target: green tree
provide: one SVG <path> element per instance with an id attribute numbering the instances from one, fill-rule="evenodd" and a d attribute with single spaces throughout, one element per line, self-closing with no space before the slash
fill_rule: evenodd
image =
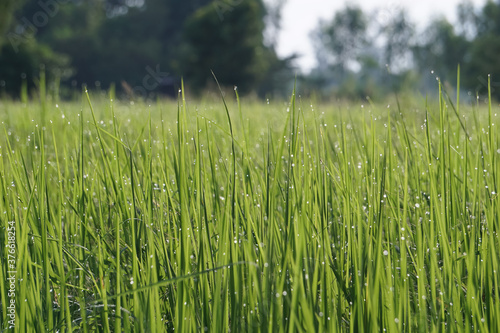
<path id="1" fill-rule="evenodd" d="M 35 2 L 27 2 L 23 7 L 24 1 L 15 1 L 5 0 L 0 3 L 0 85 L 4 87 L 1 89 L 13 96 L 19 95 L 23 81 L 27 83 L 28 88 L 34 87 L 36 78 L 38 78 L 40 69 L 43 68 L 50 79 L 65 77 L 71 74 L 68 57 L 53 51 L 49 45 L 37 41 L 36 36 L 37 32 L 44 29 L 45 24 L 39 24 L 46 22 L 39 21 L 33 22 L 34 13 L 40 13 L 45 19 L 50 16 L 45 10 L 52 10 Z M 38 9 L 31 12 L 24 12 L 24 9 L 34 5 L 35 3 Z"/>
<path id="2" fill-rule="evenodd" d="M 500 2 L 496 2 L 488 1 L 483 8 L 477 17 L 477 35 L 472 41 L 470 58 L 465 73 L 466 77 L 465 82 L 469 88 L 478 93 L 487 93 L 488 83 L 488 76 L 491 76 L 493 95 L 500 99 Z"/>
<path id="3" fill-rule="evenodd" d="M 181 65 L 181 69 L 188 82 L 195 90 L 199 91 L 204 88 L 213 80 L 211 70 L 217 75 L 219 81 L 225 85 L 237 85 L 241 91 L 246 92 L 260 82 L 269 68 L 269 64 L 264 60 L 275 57 L 274 53 L 269 51 L 264 44 L 264 20 L 265 12 L 263 3 L 259 1 L 243 0 L 239 1 L 223 0 L 218 0 L 197 10 L 186 22 L 184 33 L 185 43 L 183 49 L 183 59 Z M 220 8 L 226 9 L 223 13 Z"/>
<path id="4" fill-rule="evenodd" d="M 457 69 L 458 64 L 464 64 L 468 58 L 470 47 L 470 42 L 463 36 L 456 34 L 453 26 L 444 18 L 433 20 L 423 34 L 424 38 L 419 41 L 412 49 L 415 62 L 418 70 L 423 73 L 428 73 L 433 69 L 443 82 L 447 80 L 451 82 L 455 82 Z M 428 80 L 435 80 L 429 75 Z"/>
<path id="5" fill-rule="evenodd" d="M 411 56 L 411 45 L 414 34 L 414 25 L 410 22 L 404 9 L 399 9 L 380 27 L 380 35 L 384 38 L 383 51 L 383 56 L 384 64 L 388 65 L 391 69 L 394 67 L 399 68 L 404 67 L 405 63 L 408 63 Z"/>
<path id="6" fill-rule="evenodd" d="M 464 36 L 466 39 L 471 40 L 477 36 L 478 30 L 479 21 L 479 17 L 476 12 L 474 5 L 470 0 L 463 0 L 457 7 L 457 22 L 456 29 L 459 35 Z"/>
<path id="7" fill-rule="evenodd" d="M 1 47 L 3 41 L 5 32 L 6 32 L 10 25 L 12 17 L 12 14 L 14 10 L 20 3 L 20 1 L 12 0 L 4 0 L 0 2 L 0 45 Z"/>
<path id="8" fill-rule="evenodd" d="M 359 59 L 363 49 L 367 47 L 368 43 L 367 36 L 367 30 L 368 24 L 367 19 L 364 13 L 359 7 L 349 6 L 336 13 L 331 22 L 320 22 L 319 26 L 313 35 L 316 44 L 318 61 L 321 67 L 337 67 L 343 76 L 347 69 L 348 65 L 355 63 Z"/>

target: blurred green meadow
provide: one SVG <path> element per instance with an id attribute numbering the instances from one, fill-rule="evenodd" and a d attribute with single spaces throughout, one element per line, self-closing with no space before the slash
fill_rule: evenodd
<path id="1" fill-rule="evenodd" d="M 290 100 L 262 102 L 238 98 L 237 91 L 213 98 L 187 100 L 182 89 L 177 100 L 118 102 L 112 94 L 85 92 L 79 101 L 67 102 L 43 98 L 20 102 L 0 100 L 0 212 L 1 244 L 8 244 L 8 231 L 15 227 L 15 332 L 153 332 L 170 331 L 193 332 L 380 332 L 496 332 L 500 330 L 499 277 L 500 179 L 499 106 L 488 99 L 461 100 L 454 93 L 452 98 L 440 89 L 439 99 L 431 100 L 419 97 L 385 103 L 315 102 L 292 93 Z M 9 331 L 9 248 L 0 246 L 0 330 Z"/>

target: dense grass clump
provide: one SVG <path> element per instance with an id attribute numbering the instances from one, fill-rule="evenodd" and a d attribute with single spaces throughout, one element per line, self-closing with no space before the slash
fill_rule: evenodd
<path id="1" fill-rule="evenodd" d="M 461 105 L 441 93 L 438 102 L 415 105 L 313 105 L 293 95 L 289 103 L 261 104 L 227 97 L 219 102 L 187 102 L 182 94 L 177 104 L 163 100 L 153 105 L 116 103 L 99 97 L 85 95 L 81 103 L 0 103 L 0 116 L 4 133 L 0 137 L 0 212 L 1 225 L 0 315 L 1 329 L 8 328 L 7 233 L 10 224 L 16 227 L 16 330 L 20 332 L 89 331 L 178 331 L 241 332 L 432 331 L 497 332 L 500 328 L 499 280 L 500 152 L 497 107 L 490 104 Z"/>

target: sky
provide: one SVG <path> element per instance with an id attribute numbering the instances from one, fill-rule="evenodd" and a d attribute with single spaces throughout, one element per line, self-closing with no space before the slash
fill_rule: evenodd
<path id="1" fill-rule="evenodd" d="M 316 62 L 313 45 L 310 40 L 310 34 L 317 26 L 320 19 L 329 20 L 333 18 L 335 12 L 343 8 L 348 4 L 354 4 L 359 6 L 367 13 L 376 11 L 376 17 L 381 20 L 386 20 L 397 13 L 398 9 L 405 8 L 412 21 L 417 25 L 417 29 L 422 30 L 433 17 L 445 16 L 452 24 L 456 19 L 456 7 L 462 0 L 343 0 L 286 0 L 282 12 L 281 30 L 278 36 L 277 52 L 279 56 L 284 57 L 296 53 L 300 54 L 297 64 L 302 71 L 307 72 L 315 66 Z M 469 0 L 477 7 L 482 7 L 486 0 Z"/>

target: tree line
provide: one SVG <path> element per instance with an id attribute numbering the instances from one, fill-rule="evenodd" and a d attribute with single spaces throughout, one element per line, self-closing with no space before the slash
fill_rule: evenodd
<path id="1" fill-rule="evenodd" d="M 492 75 L 492 91 L 495 96 L 500 96 L 500 1 L 489 1 L 480 9 L 465 1 L 456 8 L 458 21 L 454 26 L 443 17 L 432 20 L 423 32 L 419 32 L 403 8 L 387 8 L 368 13 L 356 6 L 348 6 L 334 14 L 331 20 L 321 21 L 311 35 L 317 52 L 318 66 L 310 73 L 298 75 L 294 62 L 298 55 L 281 58 L 276 54 L 276 34 L 280 26 L 280 11 L 286 0 L 187 0 L 54 0 L 24 1 L 5 0 L 0 3 L 0 93 L 17 96 L 22 87 L 35 88 L 42 69 L 49 81 L 64 97 L 86 85 L 92 89 L 107 89 L 113 84 L 128 95 L 148 98 L 160 93 L 175 96 L 181 76 L 193 93 L 201 93 L 213 85 L 211 70 L 216 74 L 220 82 L 228 87 L 237 86 L 241 93 L 255 93 L 262 97 L 289 92 L 290 86 L 296 78 L 302 91 L 354 98 L 369 96 L 381 96 L 406 89 L 427 89 L 438 76 L 444 82 L 453 83 L 460 63 L 463 88 L 474 94 L 482 94 L 487 90 L 488 74 Z"/>
<path id="2" fill-rule="evenodd" d="M 475 8 L 470 1 L 462 1 L 456 8 L 457 23 L 452 24 L 443 16 L 438 16 L 431 20 L 423 31 L 417 31 L 415 23 L 410 20 L 407 12 L 401 7 L 382 8 L 370 13 L 364 12 L 360 7 L 348 6 L 335 14 L 332 20 L 321 22 L 312 35 L 317 51 L 318 67 L 303 80 L 313 89 L 329 92 L 334 91 L 341 96 L 351 97 L 380 96 L 405 90 L 425 92 L 435 88 L 436 79 L 451 87 L 456 85 L 458 66 L 460 66 L 461 87 L 474 96 L 487 93 L 488 81 L 490 75 L 492 94 L 500 99 L 500 1 L 489 1 L 481 8 Z"/>
<path id="3" fill-rule="evenodd" d="M 275 78 L 291 67 L 289 59 L 279 59 L 275 51 L 275 46 L 264 38 L 265 22 L 271 22 L 276 6 L 267 6 L 260 0 L 67 0 L 12 1 L 2 2 L 0 34 L 0 78 L 3 90 L 15 95 L 25 80 L 33 88 L 42 66 L 50 80 L 61 83 L 61 89 L 70 91 L 84 84 L 91 88 L 107 88 L 113 83 L 126 92 L 146 98 L 160 92 L 173 95 L 182 76 L 194 92 L 200 92 L 212 83 L 212 70 L 222 83 L 228 85 L 237 85 L 242 93 L 256 91 L 260 94 L 274 89 Z M 280 1 L 275 1 L 277 7 Z"/>

